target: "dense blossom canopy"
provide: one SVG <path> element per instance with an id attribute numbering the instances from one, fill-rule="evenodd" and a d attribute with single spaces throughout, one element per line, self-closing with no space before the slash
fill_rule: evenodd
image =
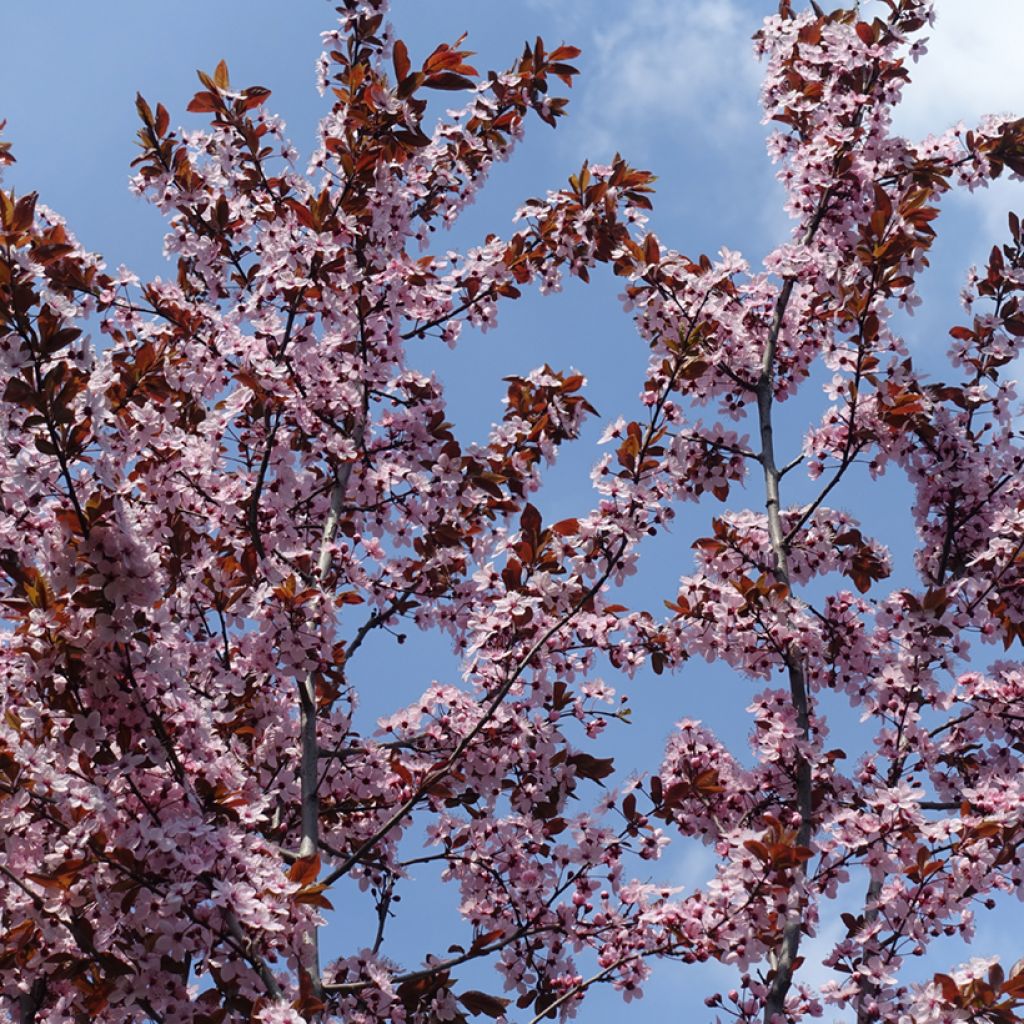
<path id="1" fill-rule="evenodd" d="M 482 1016 L 526 1023 L 571 1015 L 601 981 L 634 997 L 659 959 L 734 965 L 736 988 L 707 998 L 719 1020 L 1012 1021 L 1024 997 L 1024 977 L 980 959 L 909 982 L 901 969 L 940 935 L 971 936 L 974 914 L 1024 887 L 1024 663 L 1024 487 L 1017 393 L 1005 375 L 1024 338 L 1024 247 L 1018 218 L 969 283 L 942 381 L 917 369 L 893 314 L 913 307 L 943 193 L 1024 171 L 1024 122 L 998 117 L 918 142 L 893 135 L 889 122 L 932 8 L 928 0 L 886 0 L 878 17 L 781 4 L 755 37 L 765 68 L 763 105 L 794 231 L 754 269 L 735 252 L 689 259 L 646 232 L 653 177 L 621 160 L 580 169 L 566 188 L 522 206 L 515 230 L 458 256 L 434 252 L 432 231 L 452 222 L 534 117 L 555 125 L 578 50 L 536 41 L 507 72 L 479 78 L 460 39 L 416 64 L 385 21 L 385 0 L 344 0 L 319 68 L 329 105 L 308 170 L 300 168 L 261 87 L 234 88 L 222 63 L 189 105 L 210 127 L 180 133 L 141 97 L 136 189 L 166 215 L 173 277 L 146 282 L 106 268 L 36 196 L 0 191 L 0 587 L 4 689 L 0 722 L 0 1018 L 28 1022 L 432 1022 Z M 533 500 L 547 466 L 593 413 L 581 374 L 545 366 L 509 382 L 507 405 L 485 444 L 461 442 L 447 418 L 441 381 L 409 367 L 409 345 L 456 344 L 463 324 L 493 327 L 503 303 L 572 274 L 586 281 L 601 263 L 618 276 L 649 364 L 637 406 L 608 421 L 589 499 L 573 518 L 545 523 Z M 621 777 L 601 744 L 624 713 L 611 685 L 644 665 L 695 673 L 701 659 L 724 660 L 751 691 L 752 750 L 730 750 L 703 724 L 684 717 L 644 775 Z M 462 660 L 463 678 L 433 684 L 366 736 L 352 726 L 369 635 L 401 628 L 444 633 Z M 910 481 L 917 539 L 915 584 L 890 588 L 891 556 L 854 518 L 860 494 L 841 487 L 857 463 Z M 705 517 L 692 568 L 661 608 L 633 609 L 618 592 L 645 541 L 674 519 Z M 441 865 L 464 921 L 423 929 L 394 899 L 425 860 Z M 707 843 L 717 861 L 712 881 L 699 889 L 664 887 L 656 860 L 681 836 Z M 775 404 L 824 378 L 829 410 L 799 437 L 776 430 Z M 822 706 L 842 694 L 862 716 L 863 756 L 831 747 Z M 809 985 L 802 978 L 802 940 L 848 906 L 841 937 Z M 376 908 L 376 936 L 340 927 L 341 957 L 320 956 L 318 934 L 359 901 Z M 396 963 L 385 938 L 391 929 L 421 929 L 423 960 Z M 429 89 L 466 92 L 466 106 L 425 130 Z"/>

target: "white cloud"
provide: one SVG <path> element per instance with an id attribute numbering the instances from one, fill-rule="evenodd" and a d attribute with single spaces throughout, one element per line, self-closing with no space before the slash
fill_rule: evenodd
<path id="1" fill-rule="evenodd" d="M 968 264 L 986 264 L 992 245 L 1010 242 L 1007 214 L 1012 209 L 1019 214 L 1024 213 L 1024 189 L 1019 181 L 1010 180 L 1005 173 L 1002 178 L 992 183 L 985 189 L 970 193 L 959 191 L 953 194 L 954 209 L 961 213 L 970 236 L 963 246 L 963 267 L 965 274 Z"/>
<path id="2" fill-rule="evenodd" d="M 908 65 L 911 80 L 894 115 L 894 129 L 914 141 L 942 132 L 961 121 L 971 128 L 986 114 L 1024 116 L 1024 77 L 1021 73 L 1021 47 L 1024 40 L 1024 3 L 1019 0 L 936 0 L 937 23 L 928 31 L 928 53 L 917 63 Z M 950 198 L 947 217 L 955 221 L 965 271 L 968 263 L 984 260 L 992 244 L 1007 239 L 1006 214 L 1009 209 L 1024 209 L 1024 194 L 1019 183 L 1004 178 L 972 194 L 957 189 Z M 962 276 L 956 280 L 957 290 L 962 284 Z"/>
<path id="3" fill-rule="evenodd" d="M 1024 38 L 1024 4 L 1019 0 L 936 0 L 937 21 L 929 33 L 928 52 L 918 64 L 909 64 L 910 81 L 895 117 L 896 130 L 914 139 L 940 132 L 962 120 L 970 125 L 987 113 L 1024 115 L 1024 76 L 1020 72 L 1022 42 Z"/>
<path id="4" fill-rule="evenodd" d="M 584 96 L 597 143 L 611 139 L 618 145 L 628 145 L 632 135 L 650 139 L 652 131 L 700 137 L 701 142 L 723 144 L 739 133 L 749 133 L 759 120 L 758 93 L 761 72 L 753 58 L 750 37 L 757 24 L 735 0 L 691 0 L 685 3 L 659 3 L 654 0 L 640 0 L 629 7 L 629 16 L 605 21 L 595 32 L 589 48 L 593 55 Z"/>

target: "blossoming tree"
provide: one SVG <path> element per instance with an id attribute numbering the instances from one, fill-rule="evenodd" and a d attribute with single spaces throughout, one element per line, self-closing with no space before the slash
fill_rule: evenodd
<path id="1" fill-rule="evenodd" d="M 430 232 L 452 221 L 534 116 L 553 125 L 566 104 L 551 91 L 574 77 L 574 47 L 529 45 L 510 71 L 480 80 L 459 40 L 416 62 L 385 22 L 385 0 L 344 0 L 320 66 L 329 105 L 309 172 L 301 172 L 260 87 L 234 88 L 222 63 L 189 104 L 210 127 L 182 135 L 141 97 L 136 189 L 167 215 L 173 280 L 110 273 L 35 196 L 0 191 L 0 590 L 4 609 L 0 735 L 0 1010 L 10 1021 L 196 1022 L 540 1020 L 571 1015 L 599 982 L 634 995 L 660 959 L 735 965 L 736 988 L 706 999 L 720 1019 L 796 1021 L 836 1011 L 857 1022 L 1016 1021 L 1024 982 L 1008 965 L 976 960 L 909 982 L 901 969 L 941 934 L 970 936 L 973 912 L 1024 886 L 1024 666 L 1011 658 L 1024 638 L 1024 484 L 1014 385 L 1005 375 L 1024 338 L 1024 245 L 1018 219 L 970 283 L 942 382 L 917 370 L 892 314 L 914 304 L 943 192 L 1024 171 L 1024 122 L 1002 118 L 914 143 L 889 130 L 916 37 L 932 15 L 929 0 L 886 0 L 878 17 L 781 4 L 755 38 L 766 67 L 763 101 L 795 231 L 754 271 L 736 254 L 688 259 L 645 232 L 652 176 L 625 163 L 581 168 L 565 189 L 524 205 L 517 229 L 453 259 L 431 253 Z M 494 321 L 502 304 L 567 272 L 586 281 L 599 263 L 619 275 L 650 365 L 635 409 L 608 423 L 590 508 L 547 524 L 532 499 L 546 466 L 592 414 L 581 375 L 545 367 L 510 380 L 506 408 L 486 443 L 460 442 L 447 418 L 441 381 L 409 368 L 406 351 Z M 683 718 L 646 774 L 623 778 L 600 744 L 621 714 L 600 674 L 700 670 L 700 659 L 724 659 L 751 693 L 752 753 L 729 750 L 701 723 Z M 352 723 L 360 686 L 374 685 L 367 638 L 401 626 L 445 633 L 462 659 L 463 679 L 433 684 L 365 736 Z M 843 486 L 856 464 L 905 477 L 913 489 L 917 582 L 891 590 L 889 552 L 844 511 L 863 497 Z M 645 541 L 675 517 L 703 523 L 693 570 L 659 609 L 627 608 L 618 592 Z M 396 898 L 423 860 L 437 861 L 461 908 L 449 931 L 407 919 Z M 681 836 L 706 842 L 718 864 L 709 884 L 680 890 L 660 884 L 658 857 Z M 797 437 L 776 429 L 775 409 L 825 367 L 827 413 Z M 823 705 L 835 690 L 862 714 L 863 755 L 829 748 Z M 840 914 L 844 936 L 818 968 L 832 978 L 814 990 L 801 980 L 805 937 Z M 463 112 L 424 130 L 430 90 L 468 90 Z M 386 941 L 395 928 L 424 936 L 420 961 L 396 963 Z M 346 952 L 321 957 L 318 935 L 331 921 Z M 345 925 L 364 901 L 378 923 L 367 935 Z"/>

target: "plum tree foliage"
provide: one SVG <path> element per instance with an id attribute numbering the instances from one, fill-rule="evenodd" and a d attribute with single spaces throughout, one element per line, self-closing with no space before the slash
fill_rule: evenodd
<path id="1" fill-rule="evenodd" d="M 1024 172 L 1024 122 L 1002 116 L 917 142 L 894 135 L 889 123 L 932 9 L 929 0 L 885 0 L 876 14 L 781 4 L 754 37 L 765 68 L 763 108 L 794 231 L 754 269 L 734 252 L 688 258 L 647 231 L 653 176 L 621 160 L 581 168 L 563 189 L 523 204 L 513 231 L 454 257 L 433 251 L 430 232 L 453 221 L 533 118 L 556 125 L 579 50 L 535 41 L 507 71 L 480 77 L 461 39 L 416 61 L 386 22 L 386 0 L 344 0 L 319 65 L 325 108 L 309 169 L 301 169 L 262 87 L 235 88 L 222 62 L 188 105 L 209 126 L 184 133 L 140 95 L 135 189 L 166 216 L 172 277 L 143 282 L 126 269 L 112 274 L 35 195 L 0 191 L 0 589 L 4 688 L 0 721 L 0 1013 L 12 1022 L 436 1022 L 482 1017 L 530 1024 L 572 1016 L 601 982 L 634 997 L 661 960 L 732 965 L 736 987 L 706 998 L 716 1019 L 771 1024 L 839 1013 L 859 1022 L 1017 1021 L 1024 976 L 989 959 L 913 973 L 914 962 L 939 935 L 971 936 L 973 916 L 1024 885 L 1024 554 L 1024 480 L 1013 367 L 1024 336 L 1024 246 L 1018 217 L 968 284 L 942 381 L 915 366 L 896 313 L 915 304 L 944 192 Z M 522 290 L 595 274 L 619 278 L 648 366 L 636 404 L 607 422 L 592 488 L 574 517 L 546 523 L 533 499 L 548 466 L 594 413 L 581 374 L 547 365 L 509 381 L 506 405 L 485 443 L 461 442 L 447 417 L 442 381 L 409 366 L 409 348 L 456 342 L 464 324 L 487 327 Z M 702 723 L 683 717 L 646 773 L 623 776 L 603 745 L 624 717 L 614 690 L 643 666 L 699 676 L 701 659 L 725 661 L 750 693 L 751 751 L 731 751 Z M 462 678 L 431 684 L 366 736 L 352 722 L 360 688 L 386 689 L 367 653 L 371 635 L 398 628 L 443 634 L 461 659 Z M 902 476 L 912 489 L 916 579 L 893 588 L 889 550 L 856 521 L 862 468 Z M 658 608 L 631 607 L 621 589 L 645 543 L 675 517 L 699 527 L 691 571 Z M 423 926 L 398 901 L 427 861 L 453 891 L 461 918 Z M 716 863 L 707 885 L 666 887 L 657 860 L 683 839 L 706 843 Z M 777 427 L 777 404 L 824 379 L 827 412 L 796 435 Z M 823 707 L 842 694 L 861 716 L 864 754 L 831 748 Z M 429 89 L 465 93 L 463 109 L 427 127 Z M 806 937 L 840 922 L 839 938 L 809 979 Z M 387 941 L 396 929 L 423 942 L 421 959 L 399 963 Z M 341 955 L 321 956 L 318 937 L 337 920 Z M 362 904 L 379 923 L 368 935 L 344 924 Z"/>

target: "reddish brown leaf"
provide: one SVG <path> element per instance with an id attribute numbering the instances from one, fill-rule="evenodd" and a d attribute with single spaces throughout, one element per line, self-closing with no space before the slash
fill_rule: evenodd
<path id="1" fill-rule="evenodd" d="M 290 867 L 287 876 L 291 882 L 300 887 L 306 887 L 315 881 L 319 875 L 321 866 L 319 853 L 312 856 L 298 859 Z"/>
<path id="2" fill-rule="evenodd" d="M 393 52 L 393 60 L 397 83 L 402 83 L 408 77 L 411 67 L 411 63 L 408 55 L 408 51 L 405 43 L 399 39 L 394 43 Z"/>
<path id="3" fill-rule="evenodd" d="M 555 523 L 551 528 L 553 532 L 561 536 L 572 536 L 578 534 L 580 526 L 578 519 L 570 518 Z"/>
<path id="4" fill-rule="evenodd" d="M 196 93 L 187 106 L 187 111 L 197 113 L 214 111 L 220 108 L 220 102 L 214 93 L 206 91 L 201 91 Z"/>
<path id="5" fill-rule="evenodd" d="M 446 71 L 428 75 L 423 83 L 426 87 L 439 90 L 454 91 L 474 88 L 476 83 L 472 79 L 454 72 Z"/>
<path id="6" fill-rule="evenodd" d="M 499 1018 L 503 1016 L 506 1008 L 511 1000 L 487 994 L 476 990 L 468 990 L 457 996 L 458 1001 L 474 1016 L 484 1015 L 493 1019 Z"/>

